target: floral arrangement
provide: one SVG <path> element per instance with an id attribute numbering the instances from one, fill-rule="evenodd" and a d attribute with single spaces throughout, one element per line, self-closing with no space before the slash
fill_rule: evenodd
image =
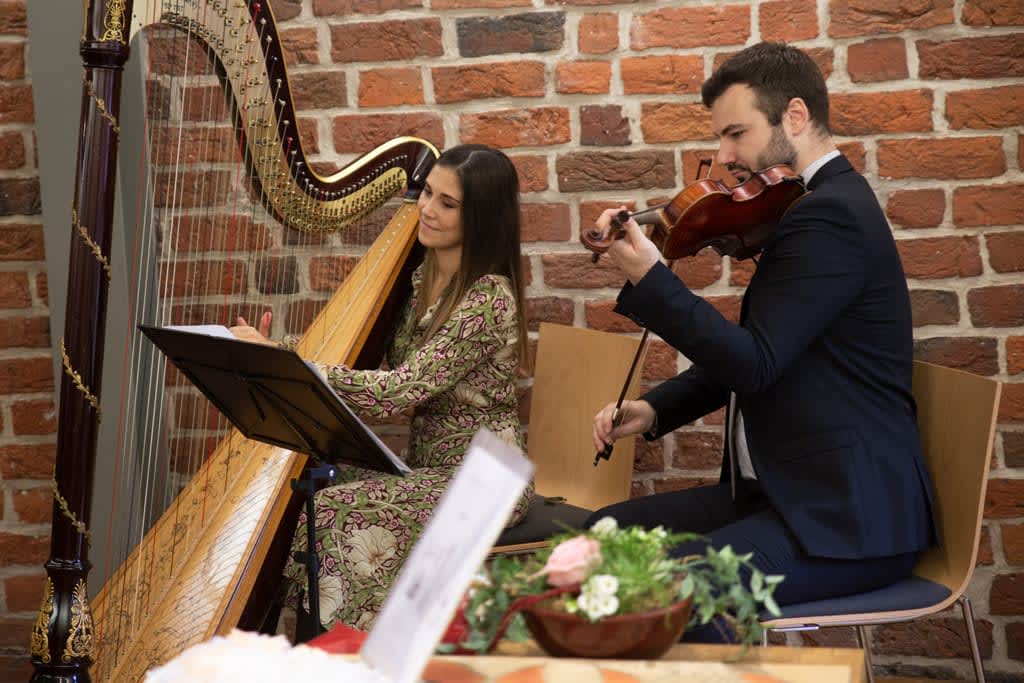
<path id="1" fill-rule="evenodd" d="M 521 605 L 547 598 L 548 606 L 595 621 L 610 616 L 656 610 L 692 597 L 693 605 L 689 625 L 706 624 L 719 615 L 729 624 L 736 640 L 746 646 L 759 642 L 762 632 L 758 616 L 763 608 L 775 616 L 780 612 L 771 594 L 784 577 L 764 574 L 750 563 L 750 554 L 738 555 L 728 546 L 717 551 L 709 546 L 705 554 L 671 559 L 669 550 L 681 543 L 701 538 L 692 533 L 669 533 L 660 526 L 650 530 L 637 527 L 620 528 L 614 518 L 604 517 L 586 531 L 573 531 L 556 535 L 546 550 L 530 556 L 498 556 L 474 579 L 463 608 L 466 632 L 461 648 L 484 653 L 502 636 L 521 641 L 530 637 L 519 615 L 508 618 Z M 741 569 L 749 573 L 749 584 L 744 583 Z"/>

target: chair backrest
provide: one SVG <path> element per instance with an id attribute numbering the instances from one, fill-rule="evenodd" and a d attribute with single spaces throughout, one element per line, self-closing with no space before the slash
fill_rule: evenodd
<path id="1" fill-rule="evenodd" d="M 926 462 L 935 488 L 934 515 L 941 543 L 925 552 L 915 567 L 915 574 L 944 585 L 957 597 L 965 590 L 973 571 L 979 541 L 1001 385 L 998 381 L 957 370 L 915 361 L 913 379 L 913 394 L 917 404 L 919 429 Z"/>
<path id="2" fill-rule="evenodd" d="M 634 458 L 634 438 L 621 439 L 616 445 L 610 459 L 593 466 L 592 421 L 598 409 L 618 398 L 629 367 L 639 344 L 639 339 L 589 329 L 542 323 L 539 332 L 527 435 L 527 452 L 536 465 L 535 476 L 536 491 L 542 495 L 563 497 L 571 504 L 592 510 L 629 498 Z M 626 398 L 635 397 L 640 375 L 639 369 L 634 376 Z"/>

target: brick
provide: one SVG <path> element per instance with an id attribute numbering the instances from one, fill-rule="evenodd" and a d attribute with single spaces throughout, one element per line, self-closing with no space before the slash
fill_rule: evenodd
<path id="1" fill-rule="evenodd" d="M 931 279 L 957 276 L 962 277 L 980 275 L 982 271 L 979 243 L 977 236 L 967 237 L 943 237 L 899 240 L 896 244 L 908 278 Z"/>
<path id="2" fill-rule="evenodd" d="M 299 134 L 299 140 L 303 153 L 307 158 L 307 163 L 309 156 L 319 153 L 318 122 L 315 118 L 299 116 L 296 122 Z M 338 169 L 335 165 L 330 170 L 326 170 L 320 175 L 331 175 Z M 315 164 L 310 165 L 316 170 Z"/>
<path id="3" fill-rule="evenodd" d="M 1005 285 L 973 288 L 967 292 L 967 302 L 972 324 L 976 327 L 1015 327 L 1024 324 L 1024 286 L 1020 285 Z"/>
<path id="4" fill-rule="evenodd" d="M 0 349 L 13 348 L 48 348 L 50 343 L 49 330 L 49 318 L 45 316 L 19 317 L 0 317 Z"/>
<path id="5" fill-rule="evenodd" d="M 704 77 L 703 57 L 696 55 L 658 55 L 660 56 L 627 57 L 621 58 L 620 65 L 622 86 L 624 94 L 662 94 L 699 93 Z"/>
<path id="6" fill-rule="evenodd" d="M 985 241 L 988 248 L 989 258 L 989 263 L 995 271 L 1000 273 L 1020 271 L 1024 270 L 1024 231 L 1008 233 L 993 233 L 985 235 Z"/>
<path id="7" fill-rule="evenodd" d="M 207 261 L 184 262 L 180 261 L 162 265 L 160 276 L 162 291 L 167 292 L 174 298 L 192 296 L 201 293 L 208 296 L 246 293 L 248 286 L 248 264 L 241 260 L 211 260 Z"/>
<path id="8" fill-rule="evenodd" d="M 951 325 L 959 322 L 959 305 L 957 292 L 913 289 L 910 293 L 913 325 L 917 327 L 928 325 Z"/>
<path id="9" fill-rule="evenodd" d="M 273 246 L 271 229 L 265 225 L 253 224 L 252 216 L 241 213 L 205 213 L 198 215 L 180 215 L 174 217 L 173 230 L 168 225 L 166 233 L 170 238 L 172 247 L 176 253 L 202 253 L 210 251 L 233 252 L 256 252 L 265 250 Z"/>
<path id="10" fill-rule="evenodd" d="M 953 223 L 958 227 L 965 227 L 999 225 L 1011 225 L 1024 223 L 1024 184 L 999 184 L 994 185 L 958 187 L 953 190 L 952 207 Z"/>
<path id="11" fill-rule="evenodd" d="M 648 441 L 640 436 L 635 439 L 635 447 L 634 472 L 662 472 L 666 469 L 665 454 L 665 440 L 661 439 L 654 441 Z"/>
<path id="12" fill-rule="evenodd" d="M 0 83 L 0 124 L 25 123 L 32 123 L 34 119 L 34 111 L 31 88 L 29 85 Z"/>
<path id="13" fill-rule="evenodd" d="M 790 41 L 807 40 L 817 37 L 819 33 L 818 25 L 817 4 L 814 0 L 773 0 L 760 4 L 758 14 L 760 38 L 766 41 Z"/>
<path id="14" fill-rule="evenodd" d="M 556 92 L 563 94 L 601 94 L 609 92 L 611 77 L 611 63 L 606 61 L 576 61 L 574 62 L 559 62 L 555 67 L 554 83 Z"/>
<path id="15" fill-rule="evenodd" d="M 866 170 L 866 151 L 862 142 L 856 141 L 846 142 L 837 144 L 839 151 L 846 156 L 856 171 L 863 174 Z"/>
<path id="16" fill-rule="evenodd" d="M 516 168 L 519 181 L 519 188 L 521 193 L 540 192 L 545 190 L 549 187 L 547 161 L 546 157 L 538 155 L 514 155 L 511 159 Z"/>
<path id="17" fill-rule="evenodd" d="M 660 47 L 679 48 L 704 48 L 715 45 L 744 45 L 751 33 L 750 8 L 739 4 L 713 6 L 669 8 L 634 14 L 630 27 L 630 48 L 636 51 Z"/>
<path id="18" fill-rule="evenodd" d="M 26 42 L 18 42 L 10 42 L 0 43 L 0 80 L 11 81 L 25 79 L 25 54 Z"/>
<path id="19" fill-rule="evenodd" d="M 488 8 L 523 7 L 533 6 L 531 0 L 431 0 L 431 9 Z"/>
<path id="20" fill-rule="evenodd" d="M 45 574 L 40 570 L 37 574 L 12 576 L 5 578 L 3 582 L 7 608 L 9 612 L 26 612 L 35 611 L 40 608 L 45 580 Z"/>
<path id="21" fill-rule="evenodd" d="M 918 89 L 917 90 L 876 93 L 835 94 L 831 96 L 830 125 L 834 134 L 846 136 L 855 136 L 879 133 L 915 132 L 932 130 L 932 94 L 930 90 Z"/>
<path id="22" fill-rule="evenodd" d="M 672 437 L 674 441 L 672 467 L 679 469 L 706 470 L 716 470 L 721 466 L 723 454 L 723 439 L 720 431 L 708 431 L 687 430 L 676 432 Z"/>
<path id="23" fill-rule="evenodd" d="M 24 272 L 0 272 L 0 309 L 11 309 L 28 308 L 32 306 L 32 299 L 28 275 Z"/>
<path id="24" fill-rule="evenodd" d="M 314 257 L 310 260 L 309 269 L 310 287 L 311 291 L 330 292 L 335 291 L 357 264 L 358 259 L 350 256 L 339 255 L 321 256 Z"/>
<path id="25" fill-rule="evenodd" d="M 604 54 L 614 51 L 618 46 L 618 16 L 613 13 L 601 13 L 597 14 L 587 14 L 580 17 L 578 28 L 578 49 L 581 54 Z"/>
<path id="26" fill-rule="evenodd" d="M 672 188 L 675 183 L 675 171 L 672 151 L 651 151 L 637 152 L 584 152 L 559 155 L 556 161 L 556 170 L 560 192 L 580 192 L 606 190 L 648 190 L 652 188 Z"/>
<path id="27" fill-rule="evenodd" d="M 1024 49 L 1019 35 L 1012 34 L 1001 36 L 977 36 L 946 41 L 919 40 L 916 44 L 919 62 L 918 77 L 922 79 L 956 79 L 1007 78 L 1024 75 Z"/>
<path id="28" fill-rule="evenodd" d="M 301 10 L 302 0 L 274 0 L 271 4 L 274 12 L 275 19 L 279 22 L 284 22 L 294 18 L 300 14 Z"/>
<path id="29" fill-rule="evenodd" d="M 1004 383 L 999 407 L 997 420 L 1001 423 L 1018 422 L 1024 422 L 1024 383 Z"/>
<path id="30" fill-rule="evenodd" d="M 162 208 L 204 208 L 212 206 L 223 206 L 227 204 L 228 194 L 233 185 L 227 172 L 207 171 L 187 171 L 183 173 L 159 173 L 154 184 L 154 196 L 156 205 Z"/>
<path id="31" fill-rule="evenodd" d="M 336 63 L 371 61 L 411 61 L 421 57 L 440 57 L 443 53 L 441 23 L 439 18 L 432 18 L 370 22 L 355 22 L 331 25 L 331 60 Z"/>
<path id="32" fill-rule="evenodd" d="M 1004 554 L 1009 565 L 1024 565 L 1024 524 L 1000 524 Z"/>
<path id="33" fill-rule="evenodd" d="M 654 491 L 652 482 L 648 481 L 631 481 L 630 499 L 651 495 Z"/>
<path id="34" fill-rule="evenodd" d="M 1007 86 L 991 88 L 954 91 L 946 94 L 946 117 L 952 129 L 989 129 L 1004 128 L 1024 125 L 1024 86 Z"/>
<path id="35" fill-rule="evenodd" d="M 909 75 L 906 44 L 902 38 L 884 38 L 875 40 L 870 40 L 848 46 L 847 51 L 847 70 L 852 81 L 857 83 L 907 79 Z"/>
<path id="36" fill-rule="evenodd" d="M 0 216 L 13 216 L 17 215 L 28 216 L 41 214 L 41 203 L 39 183 L 38 178 L 0 178 Z"/>
<path id="37" fill-rule="evenodd" d="M 924 189 L 922 190 L 897 190 L 891 193 L 886 204 L 886 214 L 890 221 L 899 227 L 908 228 L 926 228 L 935 227 L 941 224 L 945 213 L 946 197 L 944 190 L 940 189 Z"/>
<path id="38" fill-rule="evenodd" d="M 416 68 L 382 68 L 361 71 L 359 76 L 358 103 L 360 107 L 384 107 L 408 104 L 424 104 L 423 84 L 420 70 Z"/>
<path id="39" fill-rule="evenodd" d="M 989 480 L 984 508 L 984 517 L 989 520 L 1018 518 L 1024 516 L 1024 480 L 1016 479 L 1003 479 L 995 478 Z"/>
<path id="40" fill-rule="evenodd" d="M 1006 624 L 1005 628 L 1007 644 L 1007 654 L 1009 658 L 1016 660 L 1024 660 L 1024 622 L 1011 622 Z"/>
<path id="41" fill-rule="evenodd" d="M 672 103 L 643 103 L 641 107 L 641 129 L 644 141 L 650 143 L 705 141 L 712 139 L 710 112 L 700 104 Z"/>
<path id="42" fill-rule="evenodd" d="M 540 146 L 562 144 L 570 141 L 569 111 L 563 107 L 539 107 L 530 109 L 500 110 L 460 115 L 459 123 L 462 143 L 472 142 L 487 144 L 502 148 L 521 146 Z"/>
<path id="43" fill-rule="evenodd" d="M 579 110 L 580 124 L 580 144 L 586 146 L 622 146 L 631 144 L 629 119 L 623 114 L 621 105 L 582 105 Z"/>
<path id="44" fill-rule="evenodd" d="M 33 400 L 18 401 L 11 404 L 12 425 L 15 435 L 43 435 L 56 433 L 57 419 L 56 407 L 51 399 Z"/>
<path id="45" fill-rule="evenodd" d="M 877 147 L 878 171 L 879 175 L 886 178 L 906 178 L 911 177 L 945 179 L 961 179 L 995 177 L 1005 172 L 1007 166 L 1000 137 L 973 137 L 972 138 L 880 140 Z"/>
<path id="46" fill-rule="evenodd" d="M 48 486 L 31 489 L 23 489 L 10 492 L 16 517 L 21 522 L 31 524 L 49 524 L 52 518 L 53 498 L 51 490 Z"/>
<path id="47" fill-rule="evenodd" d="M 643 367 L 642 378 L 646 381 L 661 381 L 675 376 L 678 372 L 677 367 L 678 351 L 663 341 L 657 340 L 649 340 L 647 344 L 648 348 Z"/>
<path id="48" fill-rule="evenodd" d="M 521 242 L 564 242 L 570 239 L 571 234 L 569 205 L 563 203 L 549 204 L 521 203 Z"/>
<path id="49" fill-rule="evenodd" d="M 979 545 L 976 560 L 976 566 L 990 566 L 994 564 L 994 558 L 992 550 L 991 535 L 987 525 L 983 525 L 980 532 Z"/>
<path id="50" fill-rule="evenodd" d="M 25 138 L 23 133 L 19 132 L 0 133 L 0 169 L 5 170 L 10 170 L 19 169 L 25 165 L 26 158 L 25 149 Z"/>
<path id="51" fill-rule="evenodd" d="M 734 323 L 738 324 L 741 304 L 741 296 L 708 296 L 705 300 L 710 304 L 724 317 Z"/>
<path id="52" fill-rule="evenodd" d="M 313 13 L 317 16 L 339 16 L 343 17 L 354 14 L 379 14 L 393 10 L 417 8 L 423 6 L 423 0 L 313 0 Z M 439 7 L 436 0 L 431 4 L 435 8 Z"/>
<path id="53" fill-rule="evenodd" d="M 1008 336 L 1005 343 L 1006 349 L 1007 369 L 1007 373 L 1011 375 L 1024 372 L 1024 336 Z"/>
<path id="54" fill-rule="evenodd" d="M 729 257 L 730 270 L 729 285 L 746 287 L 756 271 L 756 265 L 752 259 L 739 260 Z"/>
<path id="55" fill-rule="evenodd" d="M 694 477 L 682 475 L 671 475 L 661 478 L 652 480 L 655 493 L 663 493 L 684 490 L 718 483 L 718 477 L 711 478 L 705 477 Z"/>
<path id="56" fill-rule="evenodd" d="M 211 402 L 188 385 L 179 385 L 183 389 L 174 393 L 174 408 L 175 424 L 178 428 L 206 431 L 216 431 L 224 427 L 224 419 L 216 408 Z"/>
<path id="57" fill-rule="evenodd" d="M 1003 432 L 1002 437 L 1004 458 L 1004 462 L 1007 467 L 1024 467 L 1024 432 Z"/>
<path id="58" fill-rule="evenodd" d="M 997 575 L 993 579 L 989 597 L 990 614 L 997 615 L 1019 615 L 1024 614 L 1024 573 L 1007 574 Z"/>
<path id="59" fill-rule="evenodd" d="M 873 630 L 873 653 L 885 655 L 918 656 L 942 658 L 959 658 L 970 657 L 970 649 L 962 619 L 939 619 L 933 618 L 876 626 Z M 991 622 L 976 619 L 975 625 L 979 648 L 983 658 L 991 658 L 993 647 L 993 627 Z"/>
<path id="60" fill-rule="evenodd" d="M 801 646 L 859 648 L 855 629 L 848 627 L 837 627 L 799 633 Z M 786 634 L 775 634 L 784 636 Z"/>
<path id="61" fill-rule="evenodd" d="M 172 76 L 178 73 L 204 74 L 209 73 L 209 58 L 205 49 L 199 41 L 187 37 L 180 33 L 159 37 L 153 37 L 149 44 L 149 70 L 155 74 Z"/>
<path id="62" fill-rule="evenodd" d="M 47 444 L 13 444 L 0 447 L 0 478 L 5 480 L 20 479 L 49 479 L 53 473 L 55 457 L 55 443 Z"/>
<path id="63" fill-rule="evenodd" d="M 828 35 L 833 38 L 845 38 L 883 33 L 897 33 L 909 30 L 918 30 L 954 24 L 953 0 L 937 0 L 925 3 L 888 3 L 872 2 L 866 3 L 855 0 L 831 0 L 829 4 L 829 14 Z"/>
<path id="64" fill-rule="evenodd" d="M 691 289 L 698 290 L 709 286 L 721 280 L 723 271 L 723 257 L 712 249 L 703 249 L 691 258 L 682 258 L 675 261 L 672 267 L 673 272 Z"/>
<path id="65" fill-rule="evenodd" d="M 283 29 L 279 32 L 286 66 L 290 68 L 300 65 L 315 65 L 320 63 L 318 34 L 315 28 L 300 27 L 296 28 Z"/>
<path id="66" fill-rule="evenodd" d="M 615 300 L 608 301 L 586 301 L 584 305 L 584 315 L 587 327 L 598 330 L 616 333 L 633 333 L 640 332 L 641 328 L 625 316 L 614 312 Z"/>
<path id="67" fill-rule="evenodd" d="M 432 76 L 435 100 L 439 103 L 446 103 L 477 99 L 501 97 L 542 97 L 545 93 L 545 68 L 543 62 L 533 61 L 508 62 L 458 65 L 432 68 Z"/>
<path id="68" fill-rule="evenodd" d="M 558 297 L 538 297 L 528 299 L 525 303 L 528 328 L 532 331 L 538 331 L 541 322 L 547 322 L 571 326 L 574 319 L 574 304 L 572 300 Z"/>
<path id="69" fill-rule="evenodd" d="M 588 253 L 578 254 L 544 254 L 541 258 L 544 271 L 544 283 L 549 287 L 571 289 L 587 289 L 601 287 L 621 287 L 626 279 L 619 270 L 606 259 L 602 259 L 596 264 L 592 263 Z"/>
<path id="70" fill-rule="evenodd" d="M 181 117 L 187 121 L 206 123 L 212 120 L 225 120 L 229 118 L 228 104 L 221 87 L 212 85 L 189 85 L 184 88 Z M 169 121 L 167 108 L 170 100 L 166 90 L 158 90 L 150 100 L 149 111 L 151 118 L 155 115 L 163 129 L 153 137 L 160 140 L 164 146 L 177 147 L 176 140 L 181 127 L 175 122 Z M 179 77 L 171 73 L 172 78 Z"/>
<path id="71" fill-rule="evenodd" d="M 21 565 L 41 565 L 47 558 L 50 544 L 49 533 L 45 536 L 33 536 L 25 534 L 19 534 L 0 531 L 0 567 L 7 567 Z M 0 634 L 5 630 L 1 627 Z"/>
<path id="72" fill-rule="evenodd" d="M 463 57 L 476 57 L 495 54 L 549 52 L 561 49 L 564 43 L 565 12 L 528 12 L 499 17 L 465 18 L 456 19 L 456 31 L 459 54 Z"/>
<path id="73" fill-rule="evenodd" d="M 42 305 L 47 306 L 48 304 L 48 282 L 46 273 L 39 273 L 36 277 L 36 291 L 38 296 L 41 300 Z"/>
<path id="74" fill-rule="evenodd" d="M 581 201 L 579 208 L 579 223 L 581 231 L 594 227 L 601 214 L 608 209 L 619 209 L 624 207 L 630 211 L 635 211 L 637 207 L 635 202 L 631 201 Z"/>
<path id="75" fill-rule="evenodd" d="M 328 109 L 348 106 L 346 74 L 340 70 L 330 70 L 328 71 L 308 71 L 291 76 L 290 83 L 293 101 L 297 110 L 304 112 L 313 109 Z"/>
<path id="76" fill-rule="evenodd" d="M 962 22 L 969 26 L 995 26 L 1024 25 L 1024 15 L 1019 4 L 1016 0 L 965 0 L 962 10 Z"/>
<path id="77" fill-rule="evenodd" d="M 360 154 L 398 136 L 406 135 L 423 138 L 443 148 L 444 132 L 440 116 L 427 113 L 409 112 L 407 113 L 378 113 L 366 115 L 341 115 L 332 119 L 332 137 L 335 150 L 340 153 L 351 153 Z"/>
<path id="78" fill-rule="evenodd" d="M 28 0 L 0 0 L 0 34 L 7 35 L 14 35 L 27 36 L 27 19 L 26 4 Z"/>
<path id="79" fill-rule="evenodd" d="M 917 339 L 914 343 L 914 355 L 915 359 L 960 369 L 984 376 L 992 376 L 999 372 L 997 339 L 989 337 L 934 337 L 925 339 Z"/>

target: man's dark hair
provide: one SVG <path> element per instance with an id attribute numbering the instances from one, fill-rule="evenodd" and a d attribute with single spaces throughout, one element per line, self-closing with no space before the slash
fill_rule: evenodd
<path id="1" fill-rule="evenodd" d="M 733 84 L 746 84 L 754 90 L 758 109 L 766 116 L 770 125 L 775 126 L 780 124 L 782 116 L 792 98 L 799 97 L 806 103 L 812 123 L 825 133 L 830 133 L 828 92 L 823 75 L 813 60 L 803 51 L 787 44 L 776 42 L 763 42 L 747 48 L 727 59 L 702 86 L 701 92 L 703 104 L 709 108 Z"/>

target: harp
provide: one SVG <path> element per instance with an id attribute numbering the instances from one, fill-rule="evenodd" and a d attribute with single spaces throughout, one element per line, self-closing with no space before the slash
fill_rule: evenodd
<path id="1" fill-rule="evenodd" d="M 148 142 L 121 156 L 122 175 L 138 176 L 141 217 L 129 269 L 150 285 L 127 304 L 129 324 L 233 323 L 235 316 L 259 314 L 250 286 L 270 295 L 288 294 L 288 266 L 279 246 L 310 240 L 309 249 L 337 248 L 346 267 L 334 295 L 305 301 L 281 332 L 306 331 L 296 349 L 305 357 L 363 367 L 376 365 L 417 256 L 415 195 L 438 150 L 415 137 L 392 140 L 328 175 L 317 173 L 305 155 L 276 24 L 269 5 L 252 0 L 85 0 L 80 47 L 83 66 L 65 321 L 59 345 L 61 380 L 51 550 L 41 609 L 31 638 L 35 681 L 134 681 L 190 644 L 261 619 L 261 602 L 253 598 L 279 568 L 282 545 L 287 550 L 290 481 L 304 467 L 305 455 L 249 441 L 216 425 L 187 442 L 191 451 L 184 457 L 173 443 L 187 408 L 209 424 L 209 410 L 185 394 L 166 398 L 179 379 L 132 337 L 124 344 L 125 385 L 120 402 L 143 409 L 127 419 L 104 414 L 125 454 L 110 474 L 118 491 L 125 481 L 157 482 L 152 490 L 125 489 L 131 529 L 123 535 L 131 548 L 122 560 L 108 562 L 102 587 L 93 597 L 88 590 L 90 547 L 103 531 L 90 526 L 101 416 L 107 313 L 118 260 L 114 257 L 115 180 L 124 136 L 121 99 L 138 101 L 155 122 L 146 124 L 144 139 L 171 141 L 167 146 Z M 156 76 L 141 83 L 142 94 L 122 98 L 122 67 L 135 61 L 154 68 Z M 327 236 L 373 214 L 382 204 L 394 217 L 353 233 L 350 243 Z M 212 68 L 193 82 L 175 82 L 162 70 L 176 60 L 187 67 L 199 62 Z M 257 249 L 240 231 L 241 223 L 270 240 Z M 194 112 L 221 114 L 227 126 L 210 126 Z M 223 170 L 228 163 L 231 149 L 241 181 Z M 250 272 L 243 258 L 254 253 L 262 266 Z M 110 529 L 125 522 L 112 508 Z M 214 282 L 214 288 L 188 289 L 195 282 Z M 225 242 L 209 244 L 211 233 L 225 234 Z M 125 164 L 139 164 L 140 172 L 125 173 Z M 214 206 L 215 220 L 202 212 Z"/>

